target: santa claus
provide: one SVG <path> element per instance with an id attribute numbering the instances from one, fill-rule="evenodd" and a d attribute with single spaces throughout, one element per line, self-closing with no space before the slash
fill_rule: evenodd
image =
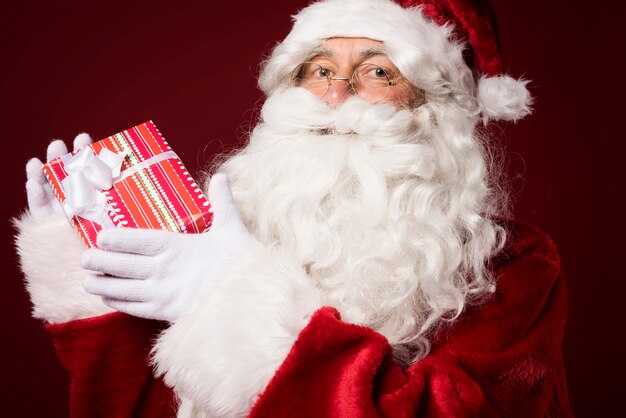
<path id="1" fill-rule="evenodd" d="M 37 158 L 27 164 L 29 209 L 18 222 L 17 244 L 35 316 L 46 322 L 62 362 L 72 375 L 71 404 L 73 416 L 285 417 L 570 416 L 561 352 L 566 296 L 557 253 L 550 239 L 533 227 L 506 220 L 506 198 L 488 139 L 476 129 L 492 120 L 516 120 L 528 114 L 531 99 L 524 82 L 503 74 L 490 8 L 479 0 L 416 0 L 400 5 L 388 0 L 327 0 L 313 3 L 295 16 L 293 30 L 264 63 L 258 83 L 267 96 L 259 121 L 243 150 L 218 158 L 207 174 L 207 192 L 215 213 L 210 231 L 195 235 L 153 230 L 119 229 L 103 231 L 98 237 L 99 249 L 84 249 L 45 185 Z M 57 140 L 48 147 L 48 159 L 67 152 L 64 144 Z M 91 139 L 83 133 L 74 140 L 74 147 L 85 146 Z"/>

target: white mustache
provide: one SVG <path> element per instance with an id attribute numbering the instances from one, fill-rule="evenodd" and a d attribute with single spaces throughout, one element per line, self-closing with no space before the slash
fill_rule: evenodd
<path id="1" fill-rule="evenodd" d="M 262 109 L 261 115 L 264 122 L 275 127 L 279 126 L 292 133 L 299 131 L 324 135 L 359 135 L 371 137 L 386 137 L 407 134 L 414 129 L 415 114 L 407 109 L 397 109 L 392 105 L 385 103 L 372 104 L 357 97 L 351 97 L 339 106 L 335 108 L 330 107 L 322 100 L 304 88 L 289 88 L 282 91 L 278 91 L 268 98 Z"/>

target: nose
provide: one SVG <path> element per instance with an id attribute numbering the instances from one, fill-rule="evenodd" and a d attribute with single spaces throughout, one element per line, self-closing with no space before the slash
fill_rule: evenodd
<path id="1" fill-rule="evenodd" d="M 331 78 L 331 83 L 328 90 L 324 96 L 323 95 L 323 99 L 330 107 L 335 107 L 345 101 L 351 89 L 350 83 L 350 79 L 342 77 Z"/>

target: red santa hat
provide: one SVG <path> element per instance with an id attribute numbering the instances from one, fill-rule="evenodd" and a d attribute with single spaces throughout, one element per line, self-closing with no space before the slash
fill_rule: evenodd
<path id="1" fill-rule="evenodd" d="M 362 37 L 382 41 L 387 54 L 407 79 L 426 93 L 427 100 L 431 102 L 454 100 L 465 106 L 475 103 L 483 119 L 517 120 L 529 114 L 532 98 L 526 87 L 527 81 L 515 79 L 502 73 L 502 62 L 493 12 L 486 0 L 405 0 L 402 6 L 390 0 L 322 0 L 313 3 L 295 15 L 293 28 L 284 41 L 278 44 L 265 64 L 259 79 L 260 88 L 268 95 L 285 85 L 293 68 L 304 60 L 323 40 L 334 37 Z"/>

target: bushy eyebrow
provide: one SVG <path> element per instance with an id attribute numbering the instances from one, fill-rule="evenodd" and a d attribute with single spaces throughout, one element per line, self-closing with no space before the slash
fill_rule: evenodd
<path id="1" fill-rule="evenodd" d="M 359 52 L 358 57 L 361 59 L 367 59 L 376 56 L 387 56 L 387 55 L 384 51 L 384 50 L 378 47 L 369 47 Z"/>
<path id="2" fill-rule="evenodd" d="M 306 57 L 305 61 L 309 61 L 316 57 L 321 56 L 326 56 L 331 57 L 333 56 L 333 52 L 327 48 L 319 47 L 315 49 Z"/>
<path id="3" fill-rule="evenodd" d="M 368 47 L 358 52 L 357 57 L 362 60 L 365 60 L 372 57 L 377 56 L 387 56 L 383 49 L 379 47 Z M 304 61 L 309 61 L 319 56 L 325 56 L 329 58 L 333 58 L 334 54 L 332 50 L 322 47 L 318 47 L 311 52 Z"/>

